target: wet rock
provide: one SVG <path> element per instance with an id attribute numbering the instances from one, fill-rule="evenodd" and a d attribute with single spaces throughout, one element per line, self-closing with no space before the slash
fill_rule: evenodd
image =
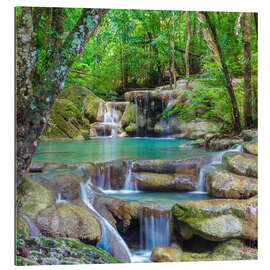
<path id="1" fill-rule="evenodd" d="M 182 144 L 179 146 L 180 148 L 189 149 L 194 147 L 195 148 L 203 148 L 205 145 L 205 140 L 203 139 L 197 139 L 197 140 L 186 142 L 188 143 Z"/>
<path id="2" fill-rule="evenodd" d="M 240 260 L 256 260 L 258 256 L 258 250 L 254 248 L 251 248 L 245 245 L 244 241 L 243 241 L 239 239 L 232 239 L 219 244 L 217 247 L 215 247 L 213 251 L 209 253 L 199 253 L 183 252 L 181 257 L 181 261 L 209 261 Z"/>
<path id="3" fill-rule="evenodd" d="M 256 129 L 250 129 L 248 130 L 244 130 L 241 132 L 244 139 L 244 141 L 250 141 L 258 137 L 258 130 Z"/>
<path id="4" fill-rule="evenodd" d="M 133 219 L 137 219 L 138 217 L 137 213 L 139 204 L 138 202 L 131 202 L 109 197 L 98 196 L 95 198 L 94 205 L 95 209 L 97 209 L 99 213 L 112 223 L 111 224 L 121 232 L 125 232 L 129 227 Z"/>
<path id="5" fill-rule="evenodd" d="M 191 233 L 199 236 L 207 240 L 214 241 L 222 241 L 233 238 L 240 238 L 244 239 L 257 240 L 257 229 L 258 219 L 257 215 L 258 211 L 257 202 L 257 198 L 256 196 L 246 200 L 241 200 L 223 199 L 203 201 L 193 202 L 181 202 L 173 206 L 172 211 L 174 226 L 176 234 L 182 236 L 182 230 L 185 232 L 189 231 Z"/>
<path id="6" fill-rule="evenodd" d="M 94 95 L 90 95 L 90 94 L 86 96 L 83 102 L 84 113 L 85 117 L 89 120 L 90 123 L 97 122 L 98 120 L 98 116 L 99 108 L 102 104 L 106 103 L 104 101 L 93 94 Z"/>
<path id="7" fill-rule="evenodd" d="M 135 172 L 149 172 L 165 174 L 174 174 L 174 173 L 186 175 L 198 175 L 201 166 L 202 166 L 214 160 L 214 156 L 208 155 L 210 156 L 205 156 L 190 158 L 179 160 L 161 159 L 163 160 L 145 160 L 139 161 L 141 160 L 134 161 L 132 171 Z"/>
<path id="8" fill-rule="evenodd" d="M 258 177 L 258 161 L 257 156 L 251 155 L 246 153 L 236 152 L 228 152 L 223 155 L 223 162 L 224 164 L 230 171 L 239 175 L 241 175 L 253 177 Z"/>
<path id="9" fill-rule="evenodd" d="M 135 105 L 131 103 L 127 103 L 129 104 L 125 107 L 125 110 L 121 119 L 121 123 L 123 127 L 124 128 L 125 128 L 131 124 L 131 123 L 135 123 L 136 121 L 135 109 Z"/>
<path id="10" fill-rule="evenodd" d="M 90 137 L 103 136 L 110 136 L 112 135 L 112 131 L 114 130 L 116 134 L 120 134 L 124 131 L 123 130 L 120 125 L 119 125 L 112 123 L 96 122 L 90 125 Z"/>
<path id="11" fill-rule="evenodd" d="M 246 142 L 248 143 L 244 143 L 243 146 L 243 151 L 249 154 L 256 155 L 258 155 L 258 142 Z"/>
<path id="12" fill-rule="evenodd" d="M 221 170 L 213 170 L 207 173 L 206 178 L 206 182 L 207 190 L 208 194 L 214 197 L 219 198 L 242 199 L 247 199 L 257 194 L 257 188 L 258 190 L 257 182 L 258 182 L 257 178 L 248 177 L 236 175 L 226 170 L 219 169 Z"/>
<path id="13" fill-rule="evenodd" d="M 205 135 L 211 132 L 218 132 L 219 128 L 220 127 L 216 124 L 212 122 L 205 120 L 197 119 L 192 121 L 180 124 L 179 123 L 178 130 L 175 128 L 174 132 L 177 133 L 177 137 L 182 138 L 191 139 L 195 139 L 204 138 Z"/>
<path id="14" fill-rule="evenodd" d="M 32 161 L 30 166 L 29 169 L 29 173 L 35 173 L 35 172 L 39 173 L 43 171 L 44 163 L 35 161 Z"/>
<path id="15" fill-rule="evenodd" d="M 135 176 L 136 182 L 139 189 L 139 190 L 150 191 L 174 191 L 181 190 L 179 191 L 194 190 L 195 188 L 195 183 L 197 180 L 197 178 L 191 175 L 180 175 L 164 174 L 150 173 L 142 172 L 140 173 L 136 173 Z"/>
<path id="16" fill-rule="evenodd" d="M 210 140 L 209 141 L 207 145 L 207 148 L 212 150 L 219 151 L 228 149 L 233 147 L 235 145 L 244 143 L 242 142 L 244 141 L 240 138 L 213 138 Z"/>
<path id="17" fill-rule="evenodd" d="M 61 204 L 57 204 L 40 212 L 37 218 L 37 224 L 39 228 L 43 235 L 56 238 L 61 237 L 65 237 L 79 239 L 94 243 L 100 240 L 101 236 L 101 229 L 100 225 L 98 221 L 90 212 L 83 208 L 79 206 L 68 203 L 63 203 Z"/>
<path id="18" fill-rule="evenodd" d="M 171 247 L 159 246 L 155 248 L 154 248 L 151 254 L 151 260 L 154 262 L 177 262 L 181 261 L 182 254 L 183 252 L 180 248 L 176 247 Z"/>

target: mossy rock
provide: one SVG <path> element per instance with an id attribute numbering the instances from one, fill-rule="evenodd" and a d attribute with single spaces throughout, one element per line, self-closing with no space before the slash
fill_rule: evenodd
<path id="1" fill-rule="evenodd" d="M 16 235 L 22 235 L 26 237 L 30 236 L 29 235 L 29 229 L 28 225 L 21 215 L 18 215 L 16 218 Z"/>
<path id="2" fill-rule="evenodd" d="M 240 238 L 253 240 L 257 240 L 258 209 L 257 202 L 257 195 L 247 200 L 237 200 L 227 199 L 212 200 L 193 202 L 181 202 L 173 206 L 172 213 L 174 222 L 175 232 L 183 237 L 188 234 L 190 238 L 192 234 L 198 235 L 207 240 L 214 241 L 222 241 L 234 238 Z M 185 235 L 181 235 L 183 230 Z"/>
<path id="3" fill-rule="evenodd" d="M 216 246 L 212 252 L 204 253 L 199 253 L 183 252 L 181 257 L 181 261 L 190 261 L 188 262 L 197 261 L 222 261 L 231 260 L 229 261 L 236 260 L 256 260 L 258 256 L 258 250 L 254 248 L 251 248 L 245 245 L 245 244 L 242 240 L 238 239 L 232 239 L 227 241 L 223 242 Z"/>
<path id="4" fill-rule="evenodd" d="M 243 148 L 244 152 L 249 153 L 247 154 L 258 155 L 258 142 L 248 142 L 243 144 Z"/>
<path id="5" fill-rule="evenodd" d="M 45 265 L 66 265 L 89 264 L 119 263 L 122 262 L 113 257 L 107 252 L 101 249 L 95 247 L 91 245 L 83 243 L 75 239 L 61 238 L 56 239 L 42 236 L 43 237 L 35 238 L 23 237 L 17 238 L 16 261 L 16 266 Z"/>
<path id="6" fill-rule="evenodd" d="M 241 175 L 253 177 L 258 177 L 258 160 L 257 156 L 239 152 L 228 152 L 223 155 L 223 162 L 224 164 L 230 171 L 239 175 Z"/>
<path id="7" fill-rule="evenodd" d="M 48 119 L 46 127 L 42 135 L 41 139 L 52 138 L 64 138 L 75 139 L 79 140 L 88 139 L 89 137 L 85 131 L 89 129 L 90 122 L 97 117 L 98 104 L 103 101 L 96 96 L 89 90 L 83 87 L 71 87 L 63 90 L 56 101 L 51 110 L 48 116 Z"/>
<path id="8" fill-rule="evenodd" d="M 128 126 L 132 123 L 135 123 L 136 121 L 135 109 L 135 105 L 131 103 L 129 103 L 126 107 L 126 108 L 121 119 L 121 121 L 123 128 L 127 127 Z"/>
<path id="9" fill-rule="evenodd" d="M 65 237 L 78 239 L 85 240 L 89 242 L 95 243 L 101 239 L 101 227 L 98 221 L 89 211 L 82 207 L 68 203 L 60 203 L 52 206 L 40 212 L 37 218 L 37 224 L 39 228 L 43 235 L 56 238 L 61 237 Z"/>
<path id="10" fill-rule="evenodd" d="M 130 123 L 125 129 L 125 131 L 129 134 L 134 135 L 132 134 L 136 134 L 136 132 L 137 128 L 135 123 Z"/>
<path id="11" fill-rule="evenodd" d="M 100 102 L 104 102 L 102 100 L 95 96 L 90 95 L 85 98 L 83 103 L 84 109 L 84 114 L 86 118 L 91 122 L 89 123 L 97 122 L 97 119 Z"/>
<path id="12" fill-rule="evenodd" d="M 54 201 L 54 197 L 51 191 L 45 187 L 40 183 L 37 181 L 26 178 L 23 183 L 19 186 L 18 190 L 17 199 L 18 211 L 20 214 L 24 214 L 31 218 L 34 221 L 40 211 L 50 206 Z"/>
<path id="13" fill-rule="evenodd" d="M 237 175 L 226 170 L 221 169 L 213 170 L 206 173 L 206 183 L 208 194 L 214 197 L 219 198 L 244 199 L 247 199 L 257 194 L 258 188 L 258 180 L 257 178 L 242 176 Z"/>

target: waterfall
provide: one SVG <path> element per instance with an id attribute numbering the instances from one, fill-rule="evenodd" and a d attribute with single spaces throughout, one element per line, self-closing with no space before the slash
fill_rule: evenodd
<path id="1" fill-rule="evenodd" d="M 135 110 L 135 115 L 136 129 L 136 137 L 138 137 L 138 101 L 136 96 L 134 96 Z"/>
<path id="2" fill-rule="evenodd" d="M 82 182 L 80 183 L 81 191 L 81 198 L 86 205 L 93 211 L 96 217 L 99 221 L 102 229 L 102 236 L 97 246 L 109 252 L 116 258 L 124 262 L 131 262 L 131 255 L 129 250 L 126 244 L 117 231 L 106 219 L 97 212 L 93 206 L 93 202 L 95 197 L 95 193 L 92 189 L 91 176 L 88 181 L 84 183 Z"/>
<path id="3" fill-rule="evenodd" d="M 151 250 L 158 246 L 170 246 L 170 232 L 169 211 L 160 211 L 152 209 L 146 208 L 141 208 L 140 211 L 140 249 Z"/>
<path id="4" fill-rule="evenodd" d="M 103 112 L 104 118 L 103 122 L 100 123 L 103 124 L 104 129 L 104 133 L 103 136 L 107 136 L 106 130 L 106 126 L 111 126 L 111 132 L 110 136 L 112 137 L 116 137 L 118 134 L 118 128 L 120 127 L 120 123 L 118 114 L 115 107 L 115 103 L 113 102 L 107 102 L 103 108 Z"/>
<path id="5" fill-rule="evenodd" d="M 60 203 L 67 202 L 67 201 L 62 199 L 61 193 L 59 193 L 57 194 L 56 203 Z"/>
<path id="6" fill-rule="evenodd" d="M 104 167 L 98 167 L 98 169 L 96 177 L 96 186 L 103 190 L 111 190 L 110 172 L 110 166 L 105 166 L 105 164 L 104 163 Z"/>
<path id="7" fill-rule="evenodd" d="M 137 190 L 137 186 L 136 183 L 132 183 L 132 168 L 133 164 L 134 163 L 130 162 L 125 163 L 127 164 L 127 170 L 125 182 L 123 190 L 128 190 L 133 191 L 131 190 L 135 191 Z"/>
<path id="8" fill-rule="evenodd" d="M 240 144 L 234 145 L 234 146 L 228 150 L 216 153 L 212 162 L 201 167 L 200 170 L 197 183 L 196 185 L 196 189 L 194 193 L 206 193 L 205 190 L 205 175 L 207 171 L 214 168 L 213 165 L 217 165 L 222 164 L 222 159 L 223 155 L 227 152 L 242 152 L 242 145 Z"/>

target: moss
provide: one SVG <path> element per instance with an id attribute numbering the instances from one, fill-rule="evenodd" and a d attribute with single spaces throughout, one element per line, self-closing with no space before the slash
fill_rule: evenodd
<path id="1" fill-rule="evenodd" d="M 87 118 L 90 122 L 97 122 L 97 117 L 98 113 L 99 105 L 101 101 L 96 97 L 92 96 L 87 96 L 85 99 L 83 104 L 84 108 L 84 113 Z"/>
<path id="2" fill-rule="evenodd" d="M 19 212 L 20 214 L 24 214 L 28 216 L 34 220 L 39 212 L 44 209 L 50 206 L 54 201 L 54 199 L 51 191 L 49 190 L 37 181 L 31 180 L 27 177 L 24 182 L 19 186 L 18 190 L 17 201 L 18 199 L 17 204 L 19 207 Z"/>
<path id="3" fill-rule="evenodd" d="M 22 256 L 19 248 L 16 253 L 16 265 L 38 265 L 43 264 L 45 265 L 52 264 L 56 265 L 61 264 L 77 264 L 110 263 L 120 263 L 120 261 L 114 258 L 107 252 L 90 245 L 85 244 L 77 240 L 68 238 L 63 238 L 55 239 L 47 237 L 42 237 L 38 238 L 32 238 L 20 239 L 20 249 L 28 250 L 29 254 L 25 257 Z"/>
<path id="4" fill-rule="evenodd" d="M 135 123 L 136 121 L 135 108 L 134 104 L 130 103 L 126 106 L 126 108 L 123 114 L 121 121 L 122 125 L 124 128 L 131 125 L 131 123 Z"/>

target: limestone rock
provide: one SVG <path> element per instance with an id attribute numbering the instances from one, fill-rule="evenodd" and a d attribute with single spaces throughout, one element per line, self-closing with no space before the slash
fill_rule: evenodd
<path id="1" fill-rule="evenodd" d="M 242 144 L 243 142 L 244 141 L 240 138 L 212 138 L 207 145 L 207 148 L 212 150 L 219 151 L 229 149 L 233 147 L 235 145 Z"/>
<path id="2" fill-rule="evenodd" d="M 154 248 L 151 254 L 151 260 L 154 262 L 177 262 L 181 261 L 181 257 L 183 252 L 179 247 L 173 247 L 159 246 L 155 248 Z"/>
<path id="3" fill-rule="evenodd" d="M 245 141 L 250 141 L 257 138 L 258 136 L 258 130 L 256 129 L 251 129 L 247 130 L 243 130 L 242 132 L 242 135 Z"/>
<path id="4" fill-rule="evenodd" d="M 248 142 L 243 144 L 243 148 L 244 152 L 254 155 L 258 155 L 258 142 Z"/>
<path id="5" fill-rule="evenodd" d="M 219 198 L 242 199 L 247 199 L 257 194 L 258 187 L 257 184 L 258 181 L 257 178 L 241 176 L 232 173 L 226 170 L 219 169 L 215 170 L 212 170 L 206 174 L 206 183 L 208 194 L 214 197 Z"/>
<path id="6" fill-rule="evenodd" d="M 227 199 L 212 200 L 193 202 L 180 202 L 173 206 L 172 212 L 175 230 L 178 235 L 181 235 L 182 227 L 186 231 L 190 231 L 190 233 L 198 235 L 205 239 L 213 241 L 222 241 L 233 238 L 239 238 L 257 240 L 258 209 L 257 204 L 257 198 L 256 196 L 246 200 L 237 200 Z"/>
<path id="7" fill-rule="evenodd" d="M 52 192 L 37 181 L 26 178 L 22 184 L 20 185 L 17 196 L 17 204 L 19 208 L 18 210 L 20 214 L 24 214 L 31 218 L 34 221 L 36 217 L 40 211 L 50 206 L 54 201 L 54 197 Z"/>
<path id="8" fill-rule="evenodd" d="M 44 210 L 40 212 L 37 218 L 37 224 L 39 228 L 43 235 L 56 238 L 61 237 L 65 237 L 79 239 L 84 240 L 95 243 L 100 240 L 101 236 L 101 228 L 98 220 L 85 209 L 79 206 L 74 205 L 69 203 L 63 203 L 61 204 L 56 204 L 51 207 Z"/>
<path id="9" fill-rule="evenodd" d="M 230 171 L 239 175 L 241 175 L 253 177 L 258 177 L 258 160 L 257 156 L 251 155 L 246 153 L 236 152 L 228 152 L 223 155 L 223 162 L 225 165 Z"/>

